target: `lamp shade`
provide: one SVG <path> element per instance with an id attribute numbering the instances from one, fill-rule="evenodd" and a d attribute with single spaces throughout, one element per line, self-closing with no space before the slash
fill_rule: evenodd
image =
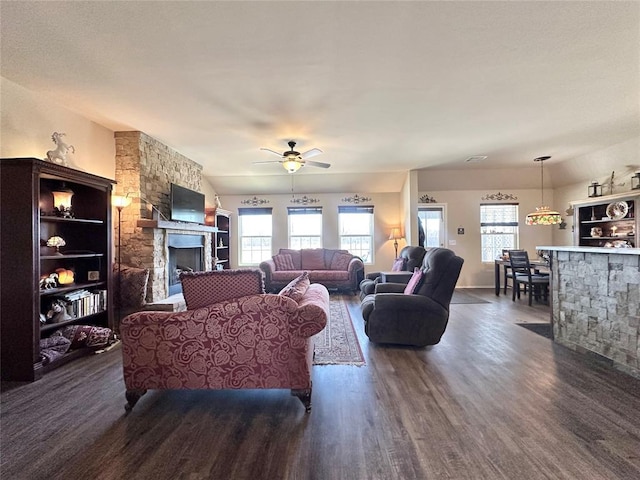
<path id="1" fill-rule="evenodd" d="M 393 227 L 390 232 L 390 234 L 388 239 L 391 240 L 396 240 L 402 238 L 400 228 L 396 227 Z"/>
<path id="2" fill-rule="evenodd" d="M 560 224 L 562 221 L 562 217 L 558 212 L 550 210 L 548 206 L 541 206 L 542 207 L 537 207 L 535 212 L 529 213 L 526 217 L 525 223 L 528 225 L 551 225 Z M 552 157 L 548 156 L 541 156 L 533 160 L 536 162 L 540 162 L 541 168 L 541 203 L 544 205 L 544 179 L 543 162 Z"/>
<path id="3" fill-rule="evenodd" d="M 546 206 L 536 208 L 536 211 L 527 215 L 525 222 L 528 225 L 550 225 L 559 224 L 563 221 L 560 213 L 551 210 Z"/>
<path id="4" fill-rule="evenodd" d="M 58 208 L 59 210 L 64 211 L 69 210 L 71 206 L 74 193 L 71 189 L 63 187 L 56 191 L 52 191 L 53 198 L 54 202 L 54 207 Z"/>
<path id="5" fill-rule="evenodd" d="M 111 200 L 112 201 L 112 205 L 119 209 L 124 208 L 130 205 L 131 204 L 131 200 L 128 196 L 114 195 Z"/>

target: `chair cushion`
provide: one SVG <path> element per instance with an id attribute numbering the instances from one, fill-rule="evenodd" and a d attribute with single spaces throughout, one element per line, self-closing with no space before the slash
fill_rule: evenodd
<path id="1" fill-rule="evenodd" d="M 419 289 L 424 276 L 423 271 L 416 267 L 411 278 L 407 284 L 404 290 L 404 294 L 415 294 Z"/>
<path id="2" fill-rule="evenodd" d="M 330 270 L 347 270 L 350 262 L 353 257 L 351 254 L 346 253 L 336 252 L 333 257 L 331 261 Z"/>
<path id="3" fill-rule="evenodd" d="M 310 282 L 308 272 L 305 271 L 300 275 L 294 279 L 280 291 L 279 295 L 286 296 L 298 302 L 302 299 L 310 286 Z"/>
<path id="4" fill-rule="evenodd" d="M 398 271 L 404 271 L 405 269 L 406 262 L 406 258 L 398 258 L 394 260 L 391 271 L 397 272 Z"/>
<path id="5" fill-rule="evenodd" d="M 289 254 L 278 254 L 273 256 L 273 259 L 277 270 L 294 270 L 294 266 L 292 256 Z"/>

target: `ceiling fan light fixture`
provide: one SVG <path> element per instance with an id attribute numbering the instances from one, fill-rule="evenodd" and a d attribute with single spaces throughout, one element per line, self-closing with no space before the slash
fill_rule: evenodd
<path id="1" fill-rule="evenodd" d="M 300 169 L 300 168 L 304 165 L 297 160 L 293 159 L 287 159 L 282 162 L 283 167 L 290 173 L 294 173 Z"/>

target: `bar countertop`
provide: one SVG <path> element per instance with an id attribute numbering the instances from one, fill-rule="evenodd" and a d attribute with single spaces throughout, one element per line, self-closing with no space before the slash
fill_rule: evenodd
<path id="1" fill-rule="evenodd" d="M 573 252 L 590 253 L 617 254 L 636 255 L 640 255 L 640 248 L 617 248 L 597 247 L 575 246 L 536 246 L 536 250 L 561 251 Z"/>

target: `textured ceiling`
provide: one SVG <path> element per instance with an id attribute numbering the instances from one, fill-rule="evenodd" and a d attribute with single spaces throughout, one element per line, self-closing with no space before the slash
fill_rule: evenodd
<path id="1" fill-rule="evenodd" d="M 287 140 L 296 139 L 300 152 L 317 146 L 326 153 L 313 159 L 333 164 L 328 171 L 305 166 L 297 175 L 307 191 L 357 191 L 366 187 L 366 191 L 399 191 L 407 170 L 428 168 L 465 169 L 517 167 L 531 168 L 533 157 L 550 154 L 557 163 L 633 138 L 640 134 L 640 2 L 630 2 L 34 2 L 0 2 L 2 77 L 49 97 L 112 130 L 141 130 L 203 165 L 205 174 L 220 193 L 270 193 L 290 190 L 290 180 L 280 165 L 252 165 L 257 161 L 277 159 L 259 147 L 285 151 Z M 465 163 L 471 155 L 488 155 L 483 163 Z"/>

